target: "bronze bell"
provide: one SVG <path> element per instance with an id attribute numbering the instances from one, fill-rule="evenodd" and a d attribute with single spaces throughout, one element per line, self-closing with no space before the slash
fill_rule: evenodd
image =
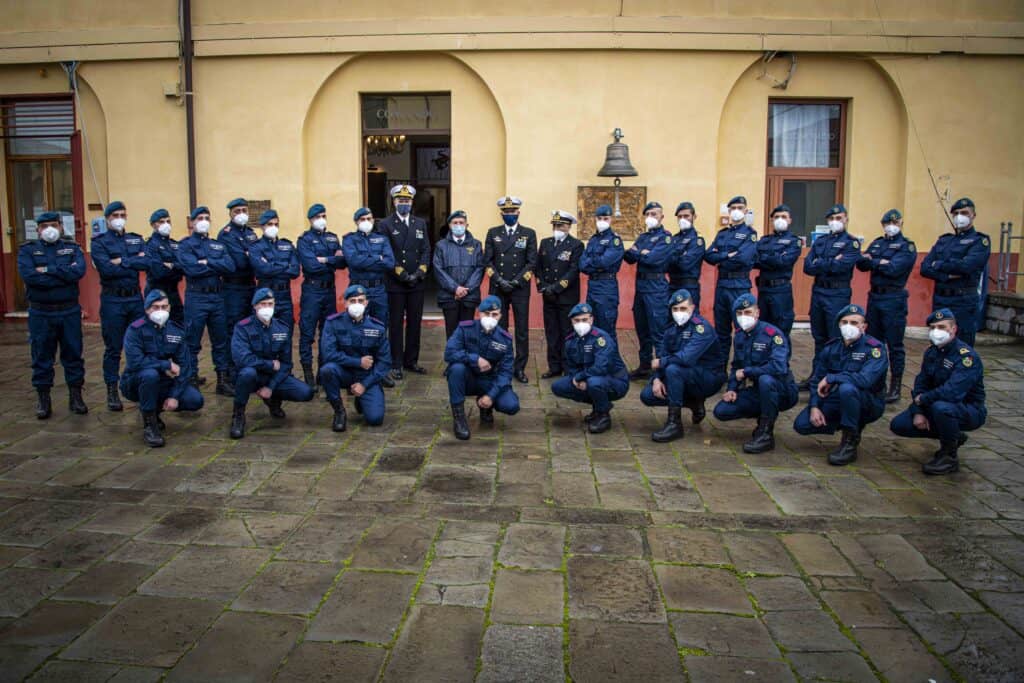
<path id="1" fill-rule="evenodd" d="M 600 177 L 631 177 L 639 175 L 637 171 L 630 162 L 628 145 L 619 141 L 623 136 L 621 129 L 617 127 L 613 133 L 615 141 L 606 147 L 606 159 L 604 165 L 596 174 Z"/>

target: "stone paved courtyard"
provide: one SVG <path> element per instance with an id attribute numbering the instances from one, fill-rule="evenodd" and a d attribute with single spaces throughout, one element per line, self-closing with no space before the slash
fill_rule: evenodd
<path id="1" fill-rule="evenodd" d="M 322 401 L 287 408 L 288 420 L 272 421 L 261 404 L 250 403 L 247 439 L 227 439 L 231 400 L 206 392 L 207 406 L 199 415 L 168 416 L 168 447 L 144 449 L 135 405 L 119 415 L 103 409 L 98 329 L 87 330 L 88 417 L 68 416 L 63 386 L 55 388 L 55 418 L 34 420 L 24 326 L 4 325 L 0 338 L 0 681 L 582 681 L 871 681 L 1018 681 L 1024 679 L 1024 346 L 983 347 L 990 418 L 961 451 L 964 466 L 958 476 L 927 480 L 918 469 L 936 445 L 891 438 L 886 426 L 896 407 L 867 431 L 856 466 L 834 469 L 822 459 L 835 440 L 797 437 L 790 427 L 796 408 L 781 419 L 775 453 L 747 457 L 740 449 L 753 424 L 722 425 L 709 416 L 680 442 L 659 446 L 647 438 L 665 416 L 639 404 L 639 383 L 615 409 L 613 431 L 593 437 L 582 432 L 580 407 L 553 399 L 534 359 L 520 414 L 482 429 L 471 411 L 472 441 L 453 439 L 441 363 L 443 331 L 428 329 L 422 362 L 432 371 L 388 391 L 388 418 L 381 428 L 366 428 L 356 417 L 342 436 L 329 431 L 330 408 Z M 795 334 L 795 358 L 808 358 L 809 336 Z M 924 344 L 910 343 L 910 383 Z M 635 337 L 624 332 L 626 362 L 635 361 Z M 543 358 L 542 334 L 534 333 L 532 358 Z"/>

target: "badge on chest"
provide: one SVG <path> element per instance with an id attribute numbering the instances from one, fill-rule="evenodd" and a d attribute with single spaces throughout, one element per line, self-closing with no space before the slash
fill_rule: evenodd
<path id="1" fill-rule="evenodd" d="M 520 249 L 525 249 L 527 244 L 527 237 L 520 237 L 516 239 L 514 244 L 515 248 Z"/>
<path id="2" fill-rule="evenodd" d="M 274 342 L 285 341 L 288 339 L 288 333 L 284 332 L 275 332 L 271 334 L 271 337 Z"/>

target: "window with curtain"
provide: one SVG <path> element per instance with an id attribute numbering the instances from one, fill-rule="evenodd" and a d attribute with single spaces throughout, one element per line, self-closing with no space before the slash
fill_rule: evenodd
<path id="1" fill-rule="evenodd" d="M 769 104 L 769 166 L 795 168 L 838 168 L 840 164 L 840 152 L 842 141 L 842 105 L 838 103 L 825 103 L 777 102 Z"/>

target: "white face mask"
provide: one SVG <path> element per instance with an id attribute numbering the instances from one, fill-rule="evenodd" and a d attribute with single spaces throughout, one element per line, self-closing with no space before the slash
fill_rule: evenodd
<path id="1" fill-rule="evenodd" d="M 952 335 L 948 331 L 937 328 L 933 328 L 929 330 L 929 338 L 932 344 L 933 344 L 937 347 L 941 347 L 947 344 L 952 339 Z"/>
<path id="2" fill-rule="evenodd" d="M 359 303 L 352 303 L 347 306 L 347 311 L 350 316 L 354 319 L 358 320 L 362 317 L 365 311 L 365 304 Z"/>
<path id="3" fill-rule="evenodd" d="M 692 222 L 685 218 L 678 218 L 678 224 L 681 230 L 689 230 L 692 226 Z"/>
<path id="4" fill-rule="evenodd" d="M 844 229 L 844 225 L 842 221 L 836 220 L 832 220 L 828 222 L 829 230 L 833 233 L 838 233 Z"/>
<path id="5" fill-rule="evenodd" d="M 745 211 L 738 209 L 732 209 L 729 214 L 729 217 L 732 223 L 735 224 L 740 222 L 744 219 L 745 215 Z"/>
<path id="6" fill-rule="evenodd" d="M 274 314 L 274 306 L 269 306 L 267 307 L 260 308 L 255 312 L 258 318 L 265 323 L 268 323 L 272 318 Z"/>
<path id="7" fill-rule="evenodd" d="M 202 234 L 207 234 L 209 230 L 210 226 L 210 222 L 206 220 L 200 220 L 195 222 L 194 227 L 195 232 Z"/>
<path id="8" fill-rule="evenodd" d="M 961 230 L 967 229 L 971 224 L 972 220 L 968 215 L 958 214 L 953 217 L 953 222 L 956 229 Z"/>
<path id="9" fill-rule="evenodd" d="M 327 222 L 325 218 L 317 218 L 312 221 L 312 226 L 315 230 L 320 231 L 324 231 L 327 226 Z"/>
<path id="10" fill-rule="evenodd" d="M 126 219 L 122 218 L 114 218 L 109 221 L 110 228 L 118 232 L 120 232 L 124 230 L 126 223 Z"/>
<path id="11" fill-rule="evenodd" d="M 42 240 L 48 243 L 54 243 L 60 238 L 60 230 L 52 226 L 48 226 L 43 228 L 40 234 Z"/>
<path id="12" fill-rule="evenodd" d="M 883 228 L 884 234 L 889 237 L 894 237 L 900 233 L 901 229 L 899 225 L 895 224 L 886 224 Z"/>
<path id="13" fill-rule="evenodd" d="M 269 225 L 264 228 L 264 236 L 270 239 L 276 239 L 280 230 L 277 226 Z"/>
<path id="14" fill-rule="evenodd" d="M 610 221 L 604 220 L 597 220 L 596 223 L 596 227 L 599 232 L 602 232 L 610 228 L 611 224 Z"/>
<path id="15" fill-rule="evenodd" d="M 672 315 L 673 319 L 677 325 L 681 326 L 687 323 L 692 317 L 692 313 L 688 311 L 672 311 Z"/>
<path id="16" fill-rule="evenodd" d="M 235 215 L 232 217 L 232 221 L 235 225 L 240 226 L 244 226 L 248 224 L 249 220 L 248 214 L 243 212 Z"/>
<path id="17" fill-rule="evenodd" d="M 553 230 L 553 236 L 556 241 L 559 241 L 565 238 L 566 234 L 565 231 L 559 230 Z"/>
<path id="18" fill-rule="evenodd" d="M 776 232 L 781 232 L 788 231 L 789 225 L 787 221 L 783 218 L 776 218 L 773 222 L 773 227 Z"/>
<path id="19" fill-rule="evenodd" d="M 841 335 L 845 341 L 851 342 L 860 338 L 862 334 L 860 327 L 854 324 L 842 324 L 840 328 Z"/>
<path id="20" fill-rule="evenodd" d="M 169 318 L 169 311 L 163 310 L 153 310 L 148 316 L 151 321 L 159 327 L 163 327 Z"/>
<path id="21" fill-rule="evenodd" d="M 737 323 L 744 332 L 749 332 L 756 325 L 757 319 L 756 317 L 747 315 L 737 315 Z"/>
<path id="22" fill-rule="evenodd" d="M 489 332 L 493 331 L 498 325 L 498 319 L 488 316 L 482 316 L 480 320 L 481 325 L 485 332 Z"/>
<path id="23" fill-rule="evenodd" d="M 373 224 L 372 220 L 363 220 L 358 223 L 357 227 L 359 231 L 365 233 L 369 233 L 373 228 Z"/>
<path id="24" fill-rule="evenodd" d="M 573 323 L 573 328 L 577 335 L 581 337 L 586 336 L 591 330 L 591 324 L 588 322 L 584 322 L 582 321 Z"/>
<path id="25" fill-rule="evenodd" d="M 652 216 L 645 217 L 645 224 L 648 229 L 654 229 L 660 225 L 660 221 L 656 218 Z"/>
<path id="26" fill-rule="evenodd" d="M 170 235 L 171 231 L 171 225 L 168 223 L 159 223 L 157 227 L 157 231 L 159 235 L 166 237 Z"/>
<path id="27" fill-rule="evenodd" d="M 753 226 L 755 219 L 754 213 L 752 211 L 748 211 L 744 217 L 744 223 L 748 226 Z"/>

